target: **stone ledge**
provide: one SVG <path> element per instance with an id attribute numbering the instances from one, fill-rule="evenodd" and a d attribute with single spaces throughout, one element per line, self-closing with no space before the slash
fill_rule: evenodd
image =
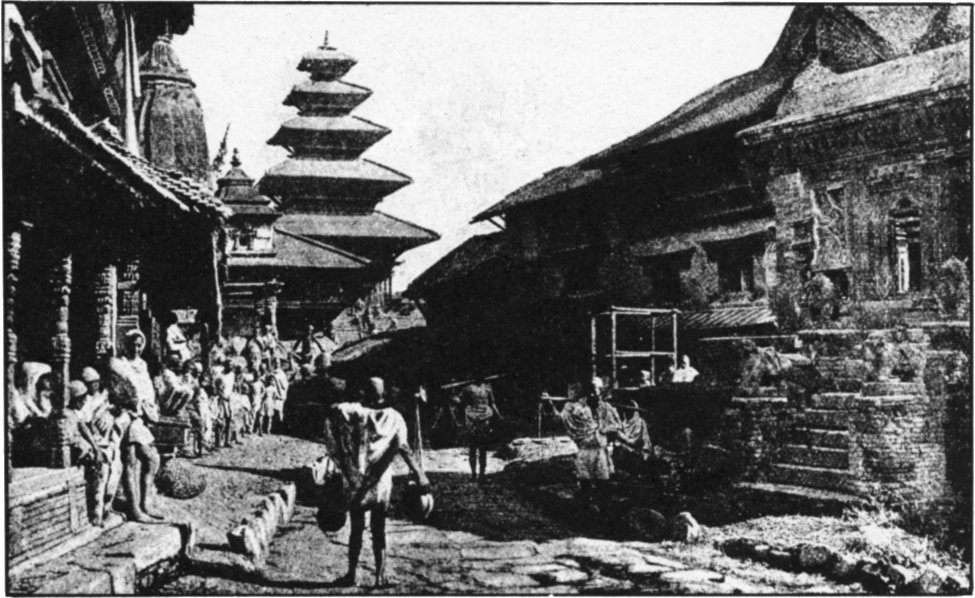
<path id="1" fill-rule="evenodd" d="M 122 521 L 117 517 L 112 518 L 116 523 L 107 529 L 95 528 L 96 534 L 87 537 L 85 542 L 63 547 L 57 555 L 45 554 L 44 560 L 8 573 L 8 585 L 15 593 L 49 595 L 83 595 L 100 594 L 131 595 L 139 592 L 140 576 L 164 563 L 182 561 L 187 548 L 184 544 L 195 535 L 187 532 L 186 527 L 194 525 L 191 519 L 178 507 L 167 502 L 158 508 L 167 519 L 159 523 L 143 524 Z"/>
<path id="2" fill-rule="evenodd" d="M 822 489 L 782 484 L 750 482 L 736 484 L 736 488 L 764 493 L 784 495 L 801 499 L 826 502 L 835 502 L 845 504 L 855 504 L 862 501 L 859 496 L 847 493 Z"/>
<path id="3" fill-rule="evenodd" d="M 731 399 L 732 404 L 743 406 L 783 405 L 788 403 L 788 398 L 783 396 L 757 396 L 753 397 L 743 396 L 736 396 Z"/>

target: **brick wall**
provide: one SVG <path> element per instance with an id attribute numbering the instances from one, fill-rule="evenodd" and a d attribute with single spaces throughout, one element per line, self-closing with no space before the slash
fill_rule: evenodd
<path id="1" fill-rule="evenodd" d="M 821 411 L 829 402 L 842 411 L 835 416 L 843 433 L 849 436 L 847 469 L 838 471 L 845 489 L 861 495 L 927 501 L 941 498 L 950 491 L 971 493 L 971 383 L 968 354 L 971 333 L 966 323 L 934 323 L 906 331 L 808 330 L 797 333 L 804 352 L 812 359 L 815 376 L 804 378 L 804 384 L 814 384 L 817 388 L 780 390 L 766 389 L 765 395 L 788 394 L 781 397 L 764 396 L 734 398 L 723 412 L 723 425 L 716 433 L 717 441 L 740 459 L 746 481 L 764 481 L 771 473 L 777 452 L 786 444 L 795 443 L 794 426 L 805 417 L 830 415 Z M 915 363 L 920 369 L 914 381 L 874 380 L 875 372 L 862 353 L 863 344 L 871 339 L 880 336 L 893 345 L 899 339 L 897 350 L 913 351 Z M 725 361 L 743 356 L 744 337 L 702 340 L 702 355 Z M 783 337 L 754 338 L 757 345 L 769 345 Z M 816 406 L 806 401 L 814 393 L 828 393 L 815 398 Z M 818 411 L 805 414 L 806 407 L 815 407 Z M 848 400 L 835 393 L 847 393 Z"/>
<path id="2" fill-rule="evenodd" d="M 720 445 L 731 450 L 741 469 L 743 479 L 747 481 L 764 481 L 777 448 L 787 442 L 787 436 L 794 422 L 795 410 L 784 397 L 737 397 L 732 399 L 731 404 L 724 412 L 723 425 L 716 434 Z"/>
<path id="3" fill-rule="evenodd" d="M 887 496 L 915 499 L 934 499 L 943 496 L 945 479 L 945 462 L 944 447 L 936 434 L 930 434 L 926 419 L 927 396 L 919 395 L 899 397 L 888 396 L 864 396 L 856 399 L 850 412 L 851 445 L 850 450 L 850 466 L 852 489 L 859 494 L 878 497 Z"/>
<path id="4" fill-rule="evenodd" d="M 14 567 L 45 552 L 54 548 L 70 538 L 81 535 L 91 527 L 88 519 L 84 475 L 81 467 L 66 469 L 22 468 L 13 470 L 13 479 L 9 483 L 8 524 L 8 567 Z"/>

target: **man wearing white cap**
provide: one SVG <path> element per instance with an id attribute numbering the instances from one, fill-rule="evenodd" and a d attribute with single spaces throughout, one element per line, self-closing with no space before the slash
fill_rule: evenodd
<path id="1" fill-rule="evenodd" d="M 326 419 L 325 436 L 329 457 L 335 461 L 343 478 L 351 525 L 348 559 L 348 572 L 334 583 L 339 586 L 354 586 L 365 524 L 365 513 L 369 512 L 375 562 L 375 586 L 380 587 L 386 585 L 385 566 L 386 539 L 385 524 L 392 488 L 392 462 L 398 454 L 414 475 L 421 490 L 427 491 L 430 484 L 409 448 L 406 423 L 399 413 L 385 404 L 384 383 L 381 378 L 370 378 L 365 391 L 364 403 L 339 403 L 330 408 Z"/>
<path id="2" fill-rule="evenodd" d="M 159 455 L 153 445 L 155 438 L 145 423 L 158 421 L 159 411 L 154 388 L 146 363 L 140 358 L 146 343 L 145 335 L 139 330 L 131 330 L 126 335 L 124 341 L 125 352 L 123 358 L 109 360 L 109 367 L 113 374 L 113 394 L 122 411 L 118 421 L 123 432 L 121 447 L 124 463 L 123 486 L 128 504 L 128 515 L 131 520 L 142 522 L 150 522 L 154 519 L 162 519 L 149 509 L 149 499 L 154 487 L 154 479 L 159 467 Z"/>
<path id="3" fill-rule="evenodd" d="M 87 422 L 98 448 L 105 456 L 94 473 L 93 488 L 93 507 L 92 520 L 95 525 L 101 525 L 111 508 L 122 474 L 121 447 L 122 431 L 117 424 L 115 415 L 108 399 L 108 392 L 101 388 L 101 377 L 94 368 L 86 367 L 82 373 L 82 380 L 87 388 L 88 402 L 86 406 L 91 412 Z"/>

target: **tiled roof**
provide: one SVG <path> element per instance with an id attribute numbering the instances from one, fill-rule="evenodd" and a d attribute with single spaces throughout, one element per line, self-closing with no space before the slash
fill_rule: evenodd
<path id="1" fill-rule="evenodd" d="M 555 170 L 517 190 L 475 217 L 474 222 L 499 215 L 513 208 L 583 187 L 608 176 L 601 169 L 628 154 L 724 125 L 751 126 L 772 117 L 795 77 L 816 58 L 817 44 L 824 44 L 829 52 L 841 52 L 844 44 L 875 45 L 874 50 L 882 52 L 876 60 L 885 60 L 926 49 L 940 43 L 953 42 L 970 37 L 970 7 L 888 5 L 878 6 L 820 6 L 797 6 L 768 58 L 758 69 L 730 79 L 713 87 L 687 102 L 668 116 L 640 132 L 571 166 Z M 903 87 L 907 80 L 864 83 L 863 90 Z M 841 38 L 820 39 L 818 28 L 825 21 L 831 21 L 828 37 L 841 30 Z M 858 27 L 846 27 L 851 21 Z"/>
<path id="2" fill-rule="evenodd" d="M 793 89 L 784 99 L 780 106 L 777 117 L 745 130 L 739 134 L 747 139 L 752 135 L 771 128 L 815 119 L 822 116 L 845 113 L 853 109 L 886 102 L 919 93 L 932 93 L 962 86 L 970 86 L 971 51 L 969 42 L 960 42 L 955 44 L 878 64 L 874 66 L 845 73 L 838 74 L 821 67 L 810 67 L 809 72 L 798 78 Z"/>
<path id="3" fill-rule="evenodd" d="M 364 214 L 337 214 L 293 213 L 285 214 L 277 221 L 276 226 L 294 233 L 305 236 L 332 238 L 365 238 L 411 240 L 416 241 L 420 244 L 430 242 L 439 239 L 439 235 L 433 231 L 378 211 Z"/>
<path id="4" fill-rule="evenodd" d="M 774 224 L 774 220 L 770 218 L 744 220 L 731 224 L 718 225 L 690 231 L 676 232 L 672 234 L 638 241 L 631 246 L 631 250 L 635 256 L 647 256 L 664 255 L 694 249 L 697 244 L 729 241 L 766 233 Z"/>
<path id="5" fill-rule="evenodd" d="M 280 213 L 268 204 L 248 203 L 236 203 L 232 204 L 228 204 L 234 215 L 253 215 L 268 216 L 268 217 L 280 215 Z"/>
<path id="6" fill-rule="evenodd" d="M 571 166 L 554 170 L 508 195 L 505 199 L 475 217 L 474 222 L 499 215 L 514 207 L 530 203 L 588 185 L 605 177 L 602 166 L 616 157 L 651 146 L 732 123 L 758 122 L 762 114 L 772 115 L 777 104 L 804 63 L 788 51 L 803 31 L 799 22 L 809 18 L 808 14 L 797 9 L 766 62 L 758 69 L 732 78 L 713 87 L 687 102 L 668 116 L 640 132 Z"/>
<path id="7" fill-rule="evenodd" d="M 775 327 L 778 323 L 770 307 L 763 305 L 755 306 L 743 306 L 716 308 L 697 311 L 682 311 L 678 316 L 679 326 L 685 330 L 722 330 L 759 327 Z M 654 320 L 654 328 L 659 329 L 667 328 L 671 325 L 669 319 L 662 318 Z"/>
<path id="8" fill-rule="evenodd" d="M 279 177 L 319 179 L 353 179 L 394 183 L 400 185 L 410 184 L 412 180 L 407 176 L 392 169 L 366 159 L 350 160 L 329 160 L 309 158 L 293 158 L 271 167 L 264 176 L 262 183 L 270 178 Z"/>
<path id="9" fill-rule="evenodd" d="M 909 4 L 889 5 L 851 5 L 843 7 L 866 24 L 886 41 L 899 57 L 915 52 L 918 44 L 929 32 L 941 12 L 952 11 L 955 15 L 946 15 L 949 19 L 956 15 L 960 16 L 964 15 L 965 7 L 961 6 L 950 7 L 946 6 Z M 963 18 L 958 21 L 968 21 L 968 18 Z"/>
<path id="10" fill-rule="evenodd" d="M 343 250 L 336 247 L 283 230 L 275 228 L 274 255 L 257 255 L 253 256 L 233 255 L 227 260 L 231 267 L 265 267 L 334 270 L 358 269 L 371 264 L 368 259 Z"/>
<path id="11" fill-rule="evenodd" d="M 500 232 L 490 234 L 473 236 L 451 251 L 422 273 L 410 284 L 406 295 L 412 296 L 421 295 L 430 288 L 449 281 L 459 279 L 470 274 L 487 263 L 502 259 L 505 254 L 505 236 Z"/>
<path id="12" fill-rule="evenodd" d="M 313 80 L 296 84 L 284 101 L 285 105 L 300 107 L 307 110 L 325 111 L 336 114 L 348 113 L 363 102 L 371 95 L 372 91 L 364 87 L 341 81 L 317 81 Z"/>
<path id="13" fill-rule="evenodd" d="M 502 201 L 475 216 L 471 222 L 481 221 L 492 217 L 501 215 L 510 209 L 517 206 L 530 203 L 540 199 L 553 196 L 580 188 L 593 183 L 601 179 L 603 172 L 598 169 L 584 169 L 575 165 L 556 169 L 508 194 Z"/>
<path id="14" fill-rule="evenodd" d="M 770 308 L 766 306 L 733 307 L 722 308 L 693 312 L 682 312 L 679 317 L 679 323 L 684 329 L 701 330 L 708 330 L 741 328 L 776 324 L 776 319 Z"/>
<path id="15" fill-rule="evenodd" d="M 390 129 L 355 116 L 298 116 L 283 123 L 272 138 L 268 140 L 268 144 L 292 148 L 314 149 L 327 154 L 331 157 L 348 159 L 356 157 L 390 133 Z"/>
<path id="16" fill-rule="evenodd" d="M 360 360 L 375 360 L 384 364 L 389 357 L 396 361 L 414 359 L 422 359 L 429 349 L 429 330 L 424 326 L 408 328 L 393 330 L 370 336 L 345 345 L 334 352 L 331 357 L 333 365 L 341 367 L 349 366 Z"/>
<path id="17" fill-rule="evenodd" d="M 104 127 L 89 129 L 82 124 L 74 114 L 50 102 L 40 101 L 32 108 L 23 105 L 17 111 L 26 118 L 30 119 L 57 136 L 62 136 L 107 168 L 115 172 L 136 190 L 166 202 L 179 210 L 220 219 L 228 217 L 231 213 L 213 194 L 207 186 L 187 177 L 181 173 L 156 167 L 144 159 L 129 152 L 118 138 L 108 133 Z"/>
<path id="18" fill-rule="evenodd" d="M 311 72 L 323 79 L 330 80 L 340 78 L 350 70 L 357 62 L 354 58 L 331 47 L 326 45 L 304 54 L 297 68 L 302 71 Z"/>

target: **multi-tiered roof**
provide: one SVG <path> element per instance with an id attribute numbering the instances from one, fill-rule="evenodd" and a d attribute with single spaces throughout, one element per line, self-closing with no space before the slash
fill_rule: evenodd
<path id="1" fill-rule="evenodd" d="M 262 191 L 271 195 L 318 200 L 325 204 L 350 201 L 349 209 L 369 211 L 385 196 L 412 182 L 406 175 L 361 157 L 366 150 L 389 133 L 389 129 L 349 114 L 372 93 L 368 90 L 339 80 L 356 62 L 353 58 L 332 48 L 326 40 L 322 47 L 303 55 L 297 70 L 309 73 L 310 81 L 296 84 L 284 103 L 299 108 L 299 115 L 283 124 L 268 143 L 289 149 L 291 157 L 268 171 L 261 183 Z M 301 207 L 310 206 L 306 200 Z"/>

